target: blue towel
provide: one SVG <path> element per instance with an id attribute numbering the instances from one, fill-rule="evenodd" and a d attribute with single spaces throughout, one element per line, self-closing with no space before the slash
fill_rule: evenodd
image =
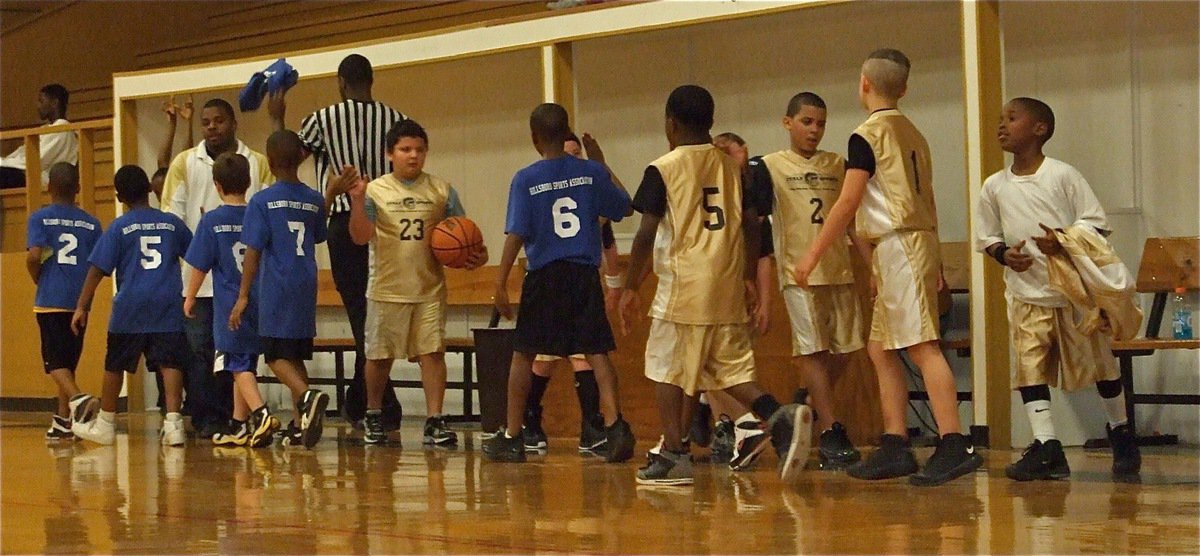
<path id="1" fill-rule="evenodd" d="M 298 73 L 283 57 L 274 62 L 263 71 L 254 73 L 249 81 L 239 94 L 239 107 L 242 112 L 249 112 L 257 110 L 268 93 L 273 93 L 290 89 L 298 80 Z"/>

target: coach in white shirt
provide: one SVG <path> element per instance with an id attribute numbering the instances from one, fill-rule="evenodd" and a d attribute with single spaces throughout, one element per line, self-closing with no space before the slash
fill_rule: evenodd
<path id="1" fill-rule="evenodd" d="M 40 138 L 40 148 L 41 184 L 48 184 L 48 169 L 58 162 L 67 162 L 76 166 L 78 157 L 78 139 L 74 132 L 44 134 Z M 38 97 L 38 118 L 48 126 L 62 125 L 70 123 L 66 118 L 69 94 L 65 87 L 59 84 L 49 84 L 40 89 Z M 25 186 L 26 152 L 24 144 L 0 160 L 0 188 L 17 188 Z"/>
<path id="2" fill-rule="evenodd" d="M 204 142 L 175 156 L 170 165 L 163 186 L 161 210 L 175 214 L 194 232 L 203 213 L 221 206 L 221 200 L 215 188 L 212 171 L 213 161 L 224 152 L 235 152 L 248 158 L 250 173 L 250 186 L 246 193 L 247 199 L 272 181 L 267 157 L 252 150 L 236 138 L 237 122 L 233 107 L 223 99 L 212 99 L 205 103 L 200 114 L 200 122 L 204 135 Z M 187 394 L 185 409 L 191 416 L 193 425 L 200 436 L 206 438 L 224 429 L 232 415 L 232 385 L 229 373 L 213 374 L 215 351 L 212 334 L 213 316 L 211 276 L 207 276 L 199 291 L 193 317 L 186 322 L 186 333 L 195 357 L 185 373 L 185 387 Z M 191 268 L 185 262 L 182 266 L 184 284 L 188 284 Z"/>

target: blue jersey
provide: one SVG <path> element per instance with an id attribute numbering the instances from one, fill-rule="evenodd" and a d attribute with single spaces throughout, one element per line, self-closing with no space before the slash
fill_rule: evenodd
<path id="1" fill-rule="evenodd" d="M 96 218 L 77 207 L 58 204 L 52 204 L 35 212 L 30 216 L 27 226 L 27 248 L 42 247 L 44 259 L 40 271 L 34 305 L 35 309 L 60 309 L 71 310 L 75 308 L 88 271 L 87 259 L 101 235 L 101 224 Z"/>
<path id="2" fill-rule="evenodd" d="M 258 314 L 257 303 L 258 292 L 256 287 L 251 289 L 250 299 L 238 330 L 230 331 L 228 325 L 229 315 L 238 297 L 242 278 L 242 266 L 246 247 L 240 240 L 246 210 L 245 206 L 223 205 L 204 214 L 197 225 L 195 235 L 184 260 L 195 269 L 213 274 L 214 309 L 213 328 L 214 344 L 217 350 L 226 353 L 257 353 L 261 351 L 257 327 Z"/>
<path id="3" fill-rule="evenodd" d="M 182 287 L 180 262 L 193 237 L 183 221 L 176 216 L 147 207 L 141 207 L 130 211 L 116 219 L 100 238 L 88 261 L 107 275 L 116 272 L 117 293 L 114 299 L 108 331 L 115 333 L 148 333 L 181 332 L 185 329 L 181 295 Z"/>
<path id="4" fill-rule="evenodd" d="M 258 277 L 259 291 L 259 332 L 261 336 L 276 338 L 315 338 L 316 332 L 317 271 L 314 246 L 326 240 L 326 214 L 323 196 L 303 183 L 278 182 L 252 196 L 247 207 L 241 239 L 246 246 L 258 250 L 261 254 Z"/>
<path id="5" fill-rule="evenodd" d="M 521 170 L 514 177 L 509 192 L 506 233 L 521 236 L 528 259 L 528 270 L 535 270 L 555 260 L 564 260 L 599 267 L 601 254 L 601 227 L 598 219 L 603 216 L 617 222 L 624 217 L 630 206 L 630 197 L 612 183 L 608 170 L 601 164 L 567 155 L 558 158 L 539 161 Z"/>

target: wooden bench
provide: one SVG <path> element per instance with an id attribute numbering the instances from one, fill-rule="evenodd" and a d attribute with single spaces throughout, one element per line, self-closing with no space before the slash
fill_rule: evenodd
<path id="1" fill-rule="evenodd" d="M 445 269 L 447 285 L 447 301 L 449 307 L 490 307 L 498 266 L 485 266 L 470 272 L 461 270 Z M 462 355 L 462 380 L 447 382 L 447 389 L 461 389 L 463 396 L 463 411 L 461 415 L 446 417 L 450 422 L 472 422 L 480 420 L 475 412 L 474 395 L 477 382 L 475 374 L 475 345 L 472 337 L 446 337 L 445 342 L 446 352 Z M 333 338 L 318 338 L 314 340 L 314 353 L 331 353 L 334 357 L 334 378 L 310 378 L 310 384 L 334 386 L 336 391 L 337 411 L 344 407 L 346 379 L 346 354 L 356 352 L 354 338 L 337 337 Z M 317 307 L 344 307 L 333 280 L 331 270 L 324 269 L 318 271 Z M 508 283 L 509 296 L 514 303 L 519 300 L 523 273 L 514 268 Z M 390 386 L 394 388 L 422 388 L 421 380 L 401 379 L 390 379 Z M 277 379 L 273 377 L 260 377 L 261 382 L 278 383 Z"/>
<path id="2" fill-rule="evenodd" d="M 1136 432 L 1135 408 L 1137 404 L 1181 405 L 1200 405 L 1200 395 L 1164 394 L 1135 394 L 1133 375 L 1133 358 L 1151 355 L 1160 350 L 1200 349 L 1200 339 L 1178 340 L 1159 337 L 1168 298 L 1179 285 L 1195 292 L 1200 286 L 1197 270 L 1197 260 L 1200 255 L 1200 237 L 1180 238 L 1150 238 L 1146 240 L 1137 275 L 1136 286 L 1138 292 L 1154 294 L 1150 313 L 1146 320 L 1146 334 L 1142 337 L 1113 343 L 1113 353 L 1118 358 L 1129 423 Z M 1179 441 L 1177 435 L 1153 435 L 1138 438 L 1139 445 L 1154 445 L 1175 444 Z"/>

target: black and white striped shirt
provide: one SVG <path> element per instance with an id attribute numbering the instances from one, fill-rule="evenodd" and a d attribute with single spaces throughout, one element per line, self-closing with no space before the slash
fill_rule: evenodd
<path id="1" fill-rule="evenodd" d="M 391 172 L 391 165 L 385 144 L 385 135 L 392 125 L 406 118 L 402 113 L 378 101 L 365 102 L 349 99 L 314 112 L 303 120 L 299 135 L 308 150 L 314 155 L 319 189 L 324 194 L 329 177 L 329 172 L 339 173 L 344 165 L 354 166 L 369 181 Z M 347 194 L 341 194 L 334 202 L 330 213 L 348 212 L 351 208 Z"/>

